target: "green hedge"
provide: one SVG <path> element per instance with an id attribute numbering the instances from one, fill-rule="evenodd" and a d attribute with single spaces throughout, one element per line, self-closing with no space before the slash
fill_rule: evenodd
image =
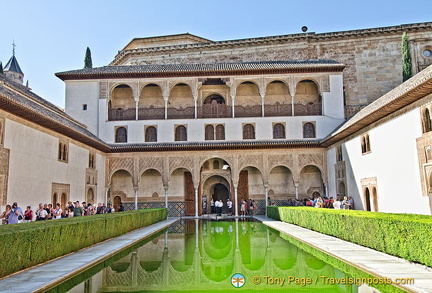
<path id="1" fill-rule="evenodd" d="M 273 207 L 268 207 L 268 216 L 274 219 L 290 223 L 361 245 L 411 261 L 416 262 L 432 267 L 432 216 L 412 214 L 398 214 L 371 212 L 352 210 L 340 210 L 306 207 Z"/>
<path id="2" fill-rule="evenodd" d="M 167 209 L 143 209 L 141 210 L 97 215 L 85 217 L 78 217 L 70 218 L 0 226 L 0 278 L 15 272 L 47 261 L 92 245 L 113 237 L 119 236 L 136 229 L 151 225 L 167 218 Z"/>

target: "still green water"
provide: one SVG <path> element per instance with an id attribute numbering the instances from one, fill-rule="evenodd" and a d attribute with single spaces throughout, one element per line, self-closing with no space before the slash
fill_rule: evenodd
<path id="1" fill-rule="evenodd" d="M 143 240 L 139 247 L 133 247 L 98 265 L 94 268 L 51 290 L 51 292 L 120 292 L 236 292 L 242 291 L 283 292 L 359 292 L 359 288 L 355 283 L 353 277 L 360 278 L 368 275 L 337 260 L 329 261 L 326 255 L 309 253 L 300 248 L 301 244 L 259 222 L 242 220 L 224 221 L 198 220 L 197 219 L 178 221 L 161 234 Z M 376 289 L 362 284 L 360 292 L 380 292 Z M 381 292 L 398 292 L 394 287 L 380 287 Z M 80 279 L 85 281 L 75 286 Z M 344 273 L 349 271 L 352 275 Z"/>

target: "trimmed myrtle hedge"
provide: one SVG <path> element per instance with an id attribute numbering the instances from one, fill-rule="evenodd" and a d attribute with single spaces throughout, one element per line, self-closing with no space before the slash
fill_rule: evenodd
<path id="1" fill-rule="evenodd" d="M 352 278 L 360 279 L 363 278 L 378 278 L 370 274 L 357 268 L 322 251 L 305 243 L 290 236 L 284 233 L 275 230 L 275 233 L 278 233 L 279 236 L 297 247 L 302 250 L 310 254 L 328 264 L 334 267 L 347 274 Z M 377 284 L 369 283 L 369 286 L 373 287 L 377 289 L 381 292 L 392 293 L 400 293 L 407 292 L 392 285 L 388 284 Z"/>
<path id="2" fill-rule="evenodd" d="M 151 225 L 167 218 L 167 209 L 143 209 L 134 211 L 70 218 L 0 226 L 0 272 L 0 278 L 15 272 L 16 272 L 92 245 L 113 237 L 119 236 L 136 229 Z"/>
<path id="3" fill-rule="evenodd" d="M 371 212 L 352 210 L 340 210 L 306 207 L 276 207 L 272 206 L 268 208 L 268 216 L 274 219 L 290 223 L 361 245 L 411 261 L 416 262 L 432 267 L 432 216 L 412 214 L 398 214 Z"/>

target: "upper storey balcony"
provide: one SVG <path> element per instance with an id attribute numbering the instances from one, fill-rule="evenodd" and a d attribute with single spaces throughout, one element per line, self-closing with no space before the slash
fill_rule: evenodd
<path id="1" fill-rule="evenodd" d="M 261 89 L 254 79 L 242 81 L 230 87 L 220 78 L 206 78 L 198 87 L 194 96 L 194 89 L 188 84 L 179 82 L 170 87 L 169 92 L 164 95 L 162 87 L 155 83 L 144 84 L 139 93 L 139 97 L 134 96 L 133 86 L 125 82 L 117 85 L 111 89 L 108 104 L 108 121 L 135 120 L 191 119 L 212 118 L 259 117 L 292 116 L 309 116 L 322 115 L 322 98 L 318 84 L 310 79 L 299 80 L 292 95 L 286 82 L 278 79 L 270 80 Z"/>

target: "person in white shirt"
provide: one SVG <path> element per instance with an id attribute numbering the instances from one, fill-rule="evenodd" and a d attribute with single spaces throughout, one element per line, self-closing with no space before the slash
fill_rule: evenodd
<path id="1" fill-rule="evenodd" d="M 335 201 L 333 203 L 333 208 L 336 209 L 341 209 L 341 203 L 340 198 L 341 197 L 337 196 Z"/>

